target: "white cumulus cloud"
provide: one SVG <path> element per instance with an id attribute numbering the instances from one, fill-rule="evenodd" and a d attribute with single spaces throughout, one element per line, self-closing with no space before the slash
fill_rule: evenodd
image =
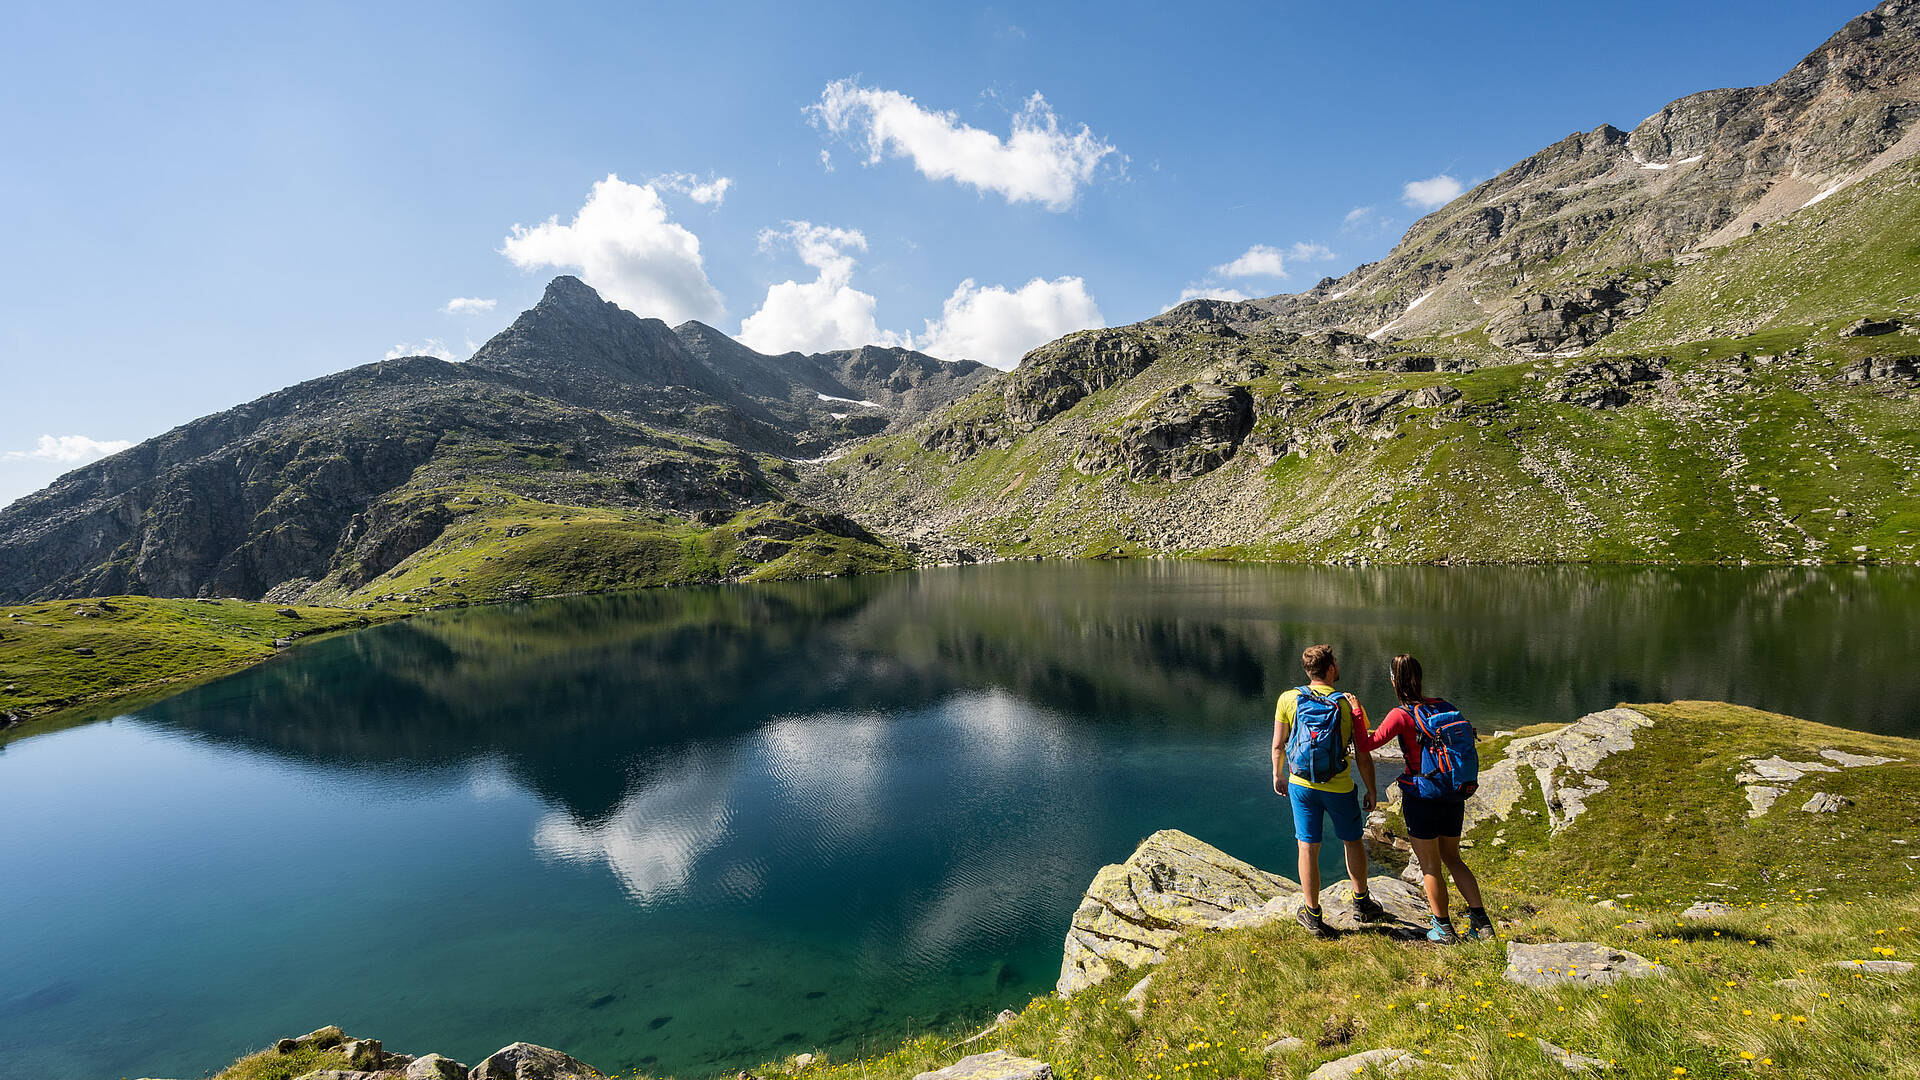
<path id="1" fill-rule="evenodd" d="M 1324 261 L 1335 257 L 1334 252 L 1318 243 L 1296 242 L 1285 251 L 1269 245 L 1255 244 L 1235 259 L 1214 268 L 1210 276 L 1224 278 L 1272 277 L 1284 278 L 1288 276 L 1287 265 L 1292 262 Z"/>
<path id="2" fill-rule="evenodd" d="M 720 206 L 734 182 L 732 178 L 723 176 L 717 177 L 710 173 L 705 177 L 682 172 L 665 174 L 650 181 L 653 185 L 685 195 L 701 205 Z"/>
<path id="3" fill-rule="evenodd" d="M 1410 207 L 1430 211 L 1449 202 L 1461 194 L 1463 187 L 1457 179 L 1443 173 L 1426 179 L 1407 182 L 1403 190 L 1403 202 Z"/>
<path id="4" fill-rule="evenodd" d="M 498 300 L 490 298 L 455 297 L 449 300 L 442 309 L 443 313 L 451 315 L 468 315 L 488 313 L 494 310 Z"/>
<path id="5" fill-rule="evenodd" d="M 396 344 L 386 352 L 385 359 L 389 360 L 412 356 L 430 356 L 453 362 L 459 358 L 444 342 L 436 338 L 429 338 L 419 344 L 405 343 Z"/>
<path id="6" fill-rule="evenodd" d="M 1036 277 L 1014 291 L 998 285 L 979 286 L 971 279 L 964 280 L 946 300 L 940 318 L 927 320 L 924 333 L 912 338 L 911 347 L 946 360 L 968 359 L 1003 369 L 1012 369 L 1027 351 L 1072 331 L 1105 326 L 1105 321 L 1083 278 L 1063 276 L 1050 281 Z"/>
<path id="7" fill-rule="evenodd" d="M 1253 299 L 1252 295 L 1235 288 L 1212 285 L 1193 285 L 1183 289 L 1178 298 L 1173 304 L 1166 305 L 1168 309 L 1192 299 L 1209 299 L 1231 301 L 1242 301 Z"/>
<path id="8" fill-rule="evenodd" d="M 816 271 L 815 279 L 806 283 L 790 279 L 770 286 L 762 306 L 743 321 L 738 340 L 762 353 L 827 351 L 869 344 L 900 344 L 900 336 L 880 330 L 875 319 L 876 297 L 851 286 L 856 260 L 853 253 L 867 250 L 866 236 L 858 230 L 818 225 L 805 221 L 788 221 L 783 230 L 763 230 L 759 240 L 763 251 L 791 245 L 803 263 Z"/>
<path id="9" fill-rule="evenodd" d="M 570 224 L 561 224 L 556 216 L 534 227 L 515 225 L 501 252 L 522 269 L 548 267 L 574 270 L 602 296 L 637 314 L 677 323 L 693 318 L 713 322 L 725 315 L 722 297 L 706 276 L 698 237 L 672 219 L 655 186 L 630 184 L 611 174 L 596 184 Z"/>
<path id="10" fill-rule="evenodd" d="M 40 435 L 33 449 L 9 451 L 0 455 L 0 460 L 36 460 L 75 465 L 95 460 L 125 450 L 134 444 L 128 440 L 100 440 L 82 435 Z"/>
<path id="11" fill-rule="evenodd" d="M 902 92 L 862 86 L 850 78 L 828 83 L 818 103 L 807 108 L 813 122 L 832 134 L 865 144 L 870 166 L 889 156 L 907 157 L 921 174 L 933 180 L 949 180 L 1003 196 L 1009 203 L 1035 202 L 1055 211 L 1070 209 L 1103 160 L 1119 151 L 1083 124 L 1077 131 L 1065 129 L 1040 93 L 1033 94 L 1013 117 L 1007 138 L 962 123 L 954 113 L 925 109 Z"/>

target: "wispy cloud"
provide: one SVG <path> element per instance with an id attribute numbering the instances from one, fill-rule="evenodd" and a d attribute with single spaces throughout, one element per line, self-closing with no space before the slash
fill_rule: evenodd
<path id="1" fill-rule="evenodd" d="M 704 177 L 689 173 L 666 173 L 648 182 L 663 189 L 686 195 L 697 204 L 719 207 L 735 182 L 731 177 L 716 176 L 710 172 Z"/>
<path id="2" fill-rule="evenodd" d="M 1410 207 L 1423 210 L 1431 210 L 1450 202 L 1463 192 L 1462 184 L 1452 176 L 1443 173 L 1426 179 L 1407 182 L 1403 189 L 1403 202 Z"/>
<path id="3" fill-rule="evenodd" d="M 494 311 L 498 300 L 490 298 L 455 297 L 449 300 L 442 309 L 443 313 L 451 315 L 467 315 L 482 314 Z"/>
<path id="4" fill-rule="evenodd" d="M 33 449 L 8 451 L 0 454 L 0 460 L 36 460 L 67 464 L 80 464 L 117 453 L 134 445 L 130 440 L 100 440 L 82 435 L 40 435 Z"/>
<path id="5" fill-rule="evenodd" d="M 1013 116 L 1007 138 L 962 123 L 955 113 L 929 110 L 899 91 L 860 86 L 853 78 L 827 84 L 819 102 L 806 109 L 812 122 L 830 133 L 865 145 L 870 166 L 890 156 L 909 158 L 918 172 L 933 180 L 949 180 L 1003 196 L 1009 203 L 1034 202 L 1058 212 L 1072 207 L 1104 159 L 1118 154 L 1117 148 L 1082 124 L 1077 131 L 1065 129 L 1040 93 L 1033 94 Z"/>

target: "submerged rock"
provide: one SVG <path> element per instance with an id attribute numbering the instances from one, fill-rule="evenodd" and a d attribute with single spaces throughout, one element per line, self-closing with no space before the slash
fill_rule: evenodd
<path id="1" fill-rule="evenodd" d="M 606 1080 L 603 1073 L 559 1051 L 524 1042 L 516 1042 L 496 1052 L 474 1067 L 469 1074 L 469 1080 Z"/>
<path id="2" fill-rule="evenodd" d="M 941 1069 L 918 1074 L 914 1080 L 1051 1080 L 1053 1074 L 1049 1064 L 1035 1059 L 1020 1057 L 1003 1049 L 964 1057 L 954 1064 Z"/>
<path id="3" fill-rule="evenodd" d="M 1075 913 L 1066 937 L 1062 968 L 1056 989 L 1064 997 L 1107 979 L 1119 971 L 1158 963 L 1167 947 L 1186 930 L 1214 927 L 1235 913 L 1262 907 L 1274 899 L 1298 894 L 1298 886 L 1283 877 L 1263 871 L 1177 830 L 1162 830 L 1147 838 L 1125 862 L 1100 869 Z"/>

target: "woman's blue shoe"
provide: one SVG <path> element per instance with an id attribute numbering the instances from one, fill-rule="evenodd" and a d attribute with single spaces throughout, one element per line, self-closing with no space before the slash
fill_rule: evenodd
<path id="1" fill-rule="evenodd" d="M 1451 925 L 1437 916 L 1431 916 L 1431 927 L 1427 932 L 1426 936 L 1429 941 L 1441 944 L 1456 944 L 1460 939 Z"/>

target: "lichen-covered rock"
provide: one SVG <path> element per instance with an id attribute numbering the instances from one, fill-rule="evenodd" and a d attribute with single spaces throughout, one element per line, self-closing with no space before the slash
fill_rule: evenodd
<path id="1" fill-rule="evenodd" d="M 1635 953 L 1592 942 L 1556 942 L 1537 944 L 1509 942 L 1507 947 L 1508 963 L 1503 976 L 1509 981 L 1537 988 L 1566 984 L 1609 985 L 1623 978 L 1637 978 L 1663 974 L 1665 969 Z"/>
<path id="2" fill-rule="evenodd" d="M 1724 903 L 1715 901 L 1697 901 L 1680 913 L 1682 918 L 1693 920 L 1708 920 L 1723 917 L 1732 913 L 1732 907 Z"/>
<path id="3" fill-rule="evenodd" d="M 1053 1075 L 1050 1064 L 1035 1059 L 1020 1057 L 1003 1049 L 964 1057 L 954 1064 L 941 1069 L 917 1074 L 914 1080 L 1050 1080 Z"/>
<path id="4" fill-rule="evenodd" d="M 516 1042 L 494 1053 L 473 1068 L 469 1074 L 469 1080 L 606 1080 L 603 1073 L 559 1051 L 524 1042 Z"/>
<path id="5" fill-rule="evenodd" d="M 416 1059 L 407 1066 L 404 1073 L 404 1080 L 465 1080 L 468 1073 L 467 1067 L 451 1059 L 436 1053 L 425 1055 Z"/>
<path id="6" fill-rule="evenodd" d="M 1309 1074 L 1308 1080 L 1350 1080 L 1354 1075 L 1370 1068 L 1387 1075 L 1393 1075 L 1427 1063 L 1404 1050 L 1393 1048 L 1380 1048 L 1356 1053 L 1325 1063 Z"/>
<path id="7" fill-rule="evenodd" d="M 1064 997 L 1102 981 L 1118 972 L 1159 962 L 1165 948 L 1187 930 L 1213 927 L 1228 916 L 1298 892 L 1298 886 L 1284 877 L 1265 872 L 1177 830 L 1162 830 L 1147 838 L 1125 862 L 1104 867 L 1097 873 L 1071 923 L 1066 937 L 1061 975 L 1055 987 Z"/>
<path id="8" fill-rule="evenodd" d="M 1633 748 L 1635 731 L 1654 725 L 1652 719 L 1632 709 L 1616 708 L 1592 713 L 1561 729 L 1510 741 L 1501 760 L 1482 770 L 1477 794 L 1466 803 L 1465 832 L 1484 821 L 1510 817 L 1524 794 L 1521 769 L 1530 769 L 1538 781 L 1548 809 L 1550 830 L 1556 833 L 1579 816 L 1589 798 L 1607 789 L 1607 783 L 1590 775 L 1606 757 Z"/>

